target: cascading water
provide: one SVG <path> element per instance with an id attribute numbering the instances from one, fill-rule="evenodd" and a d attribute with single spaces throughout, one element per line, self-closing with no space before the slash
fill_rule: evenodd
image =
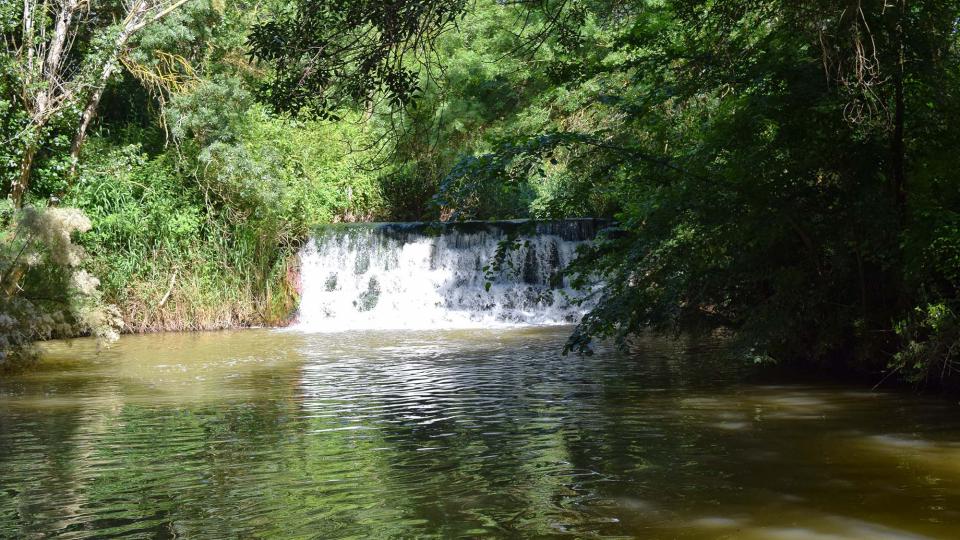
<path id="1" fill-rule="evenodd" d="M 323 230 L 301 250 L 301 300 L 297 328 L 309 331 L 329 331 L 377 329 L 479 328 L 495 326 L 563 324 L 576 323 L 592 302 L 576 302 L 584 293 L 572 290 L 561 272 L 576 256 L 578 247 L 593 238 L 602 221 L 585 219 L 542 222 L 473 222 L 453 224 L 386 224 L 339 226 Z M 492 261 L 501 240 L 516 237 L 518 247 L 508 251 L 498 272 L 491 274 L 483 270 Z"/>

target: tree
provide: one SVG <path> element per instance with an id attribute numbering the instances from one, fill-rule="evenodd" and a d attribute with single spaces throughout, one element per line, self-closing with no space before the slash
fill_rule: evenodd
<path id="1" fill-rule="evenodd" d="M 615 337 L 623 342 L 647 327 L 669 333 L 726 329 L 738 337 L 746 356 L 870 370 L 906 366 L 924 373 L 950 373 L 957 332 L 958 282 L 949 261 L 956 261 L 959 199 L 950 167 L 960 143 L 949 127 L 957 116 L 956 79 L 960 62 L 955 22 L 960 16 L 960 3 L 948 0 L 919 3 L 868 1 L 847 2 L 758 0 L 747 2 L 676 0 L 668 2 L 590 2 L 588 19 L 601 32 L 584 32 L 585 47 L 561 49 L 552 42 L 557 87 L 583 105 L 557 116 L 542 129 L 504 140 L 492 152 L 464 158 L 443 183 L 440 201 L 467 217 L 504 186 L 559 180 L 548 216 L 595 211 L 605 205 L 577 206 L 587 193 L 613 202 L 618 228 L 586 253 L 574 268 L 583 279 L 599 277 L 607 284 L 597 307 L 583 319 L 568 347 L 587 351 L 593 337 Z M 919 362 L 911 350 L 936 351 Z M 559 98 L 549 98 L 557 111 L 564 108 Z"/>
<path id="2" fill-rule="evenodd" d="M 24 0 L 19 33 L 6 39 L 6 53 L 14 59 L 14 77 L 18 86 L 18 98 L 26 114 L 26 121 L 19 135 L 23 148 L 19 172 L 11 183 L 9 195 L 15 206 L 21 207 L 29 185 L 35 159 L 48 127 L 54 119 L 77 109 L 81 110 L 74 132 L 71 156 L 76 161 L 90 124 L 96 114 L 104 88 L 117 68 L 119 58 L 133 35 L 147 25 L 157 22 L 190 0 L 129 0 L 118 6 L 106 1 L 86 0 L 58 0 L 42 3 L 37 0 Z M 79 40 L 90 39 L 85 51 L 76 50 Z M 108 24 L 109 17 L 120 14 L 119 24 Z"/>
<path id="3" fill-rule="evenodd" d="M 297 113 L 309 108 L 313 114 L 327 118 L 343 105 L 369 102 L 383 95 L 392 105 L 403 105 L 414 97 L 419 87 L 417 65 L 429 62 L 435 39 L 454 24 L 464 11 L 466 0 L 297 0 L 290 11 L 255 27 L 250 36 L 251 51 L 254 56 L 269 63 L 274 73 L 261 94 L 275 109 Z"/>

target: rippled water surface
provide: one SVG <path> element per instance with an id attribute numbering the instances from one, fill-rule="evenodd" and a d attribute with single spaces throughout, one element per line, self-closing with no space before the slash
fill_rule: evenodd
<path id="1" fill-rule="evenodd" d="M 487 331 L 316 334 L 270 331 L 124 337 L 116 347 L 97 356 L 90 342 L 54 346 L 44 364 L 32 374 L 0 381 L 0 537 L 118 538 L 569 537 L 841 539 L 845 538 L 960 538 L 960 419 L 957 402 L 839 387 L 756 384 L 726 367 L 713 346 L 655 340 L 643 341 L 631 355 L 603 353 L 587 358 L 557 354 L 568 328 Z"/>

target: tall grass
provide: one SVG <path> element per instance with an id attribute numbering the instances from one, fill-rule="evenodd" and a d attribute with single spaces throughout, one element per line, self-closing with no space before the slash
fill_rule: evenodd
<path id="1" fill-rule="evenodd" d="M 85 210 L 94 227 L 80 239 L 91 255 L 89 267 L 102 281 L 105 300 L 119 306 L 126 332 L 221 329 L 242 326 L 281 325 L 289 321 L 297 305 L 296 254 L 314 224 L 376 214 L 382 199 L 372 173 L 350 169 L 344 165 L 342 140 L 326 126 L 301 126 L 295 131 L 284 131 L 277 121 L 254 112 L 246 138 L 202 148 L 181 147 L 150 156 L 138 146 L 118 146 L 105 139 L 92 140 L 78 180 L 64 198 L 66 203 Z"/>

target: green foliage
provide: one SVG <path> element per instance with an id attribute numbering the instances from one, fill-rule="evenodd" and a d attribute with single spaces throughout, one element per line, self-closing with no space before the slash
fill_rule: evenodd
<path id="1" fill-rule="evenodd" d="M 103 342 L 115 341 L 121 321 L 116 307 L 104 303 L 98 280 L 82 268 L 86 255 L 83 248 L 73 243 L 73 234 L 90 230 L 91 223 L 81 211 L 71 208 L 40 208 L 28 207 L 16 212 L 8 202 L 0 208 L 3 228 L 0 232 L 0 356 L 0 372 L 21 367 L 35 358 L 34 341 L 54 337 L 68 337 L 83 333 L 93 334 Z"/>
<path id="2" fill-rule="evenodd" d="M 360 125 L 360 114 L 347 110 L 339 114 L 348 120 L 336 125 L 269 115 L 251 96 L 266 74 L 245 56 L 246 35 L 259 12 L 271 4 L 199 0 L 188 4 L 139 32 L 119 57 L 123 72 L 108 84 L 94 133 L 84 148 L 76 174 L 72 174 L 69 154 L 76 107 L 54 119 L 41 133 L 27 132 L 24 105 L 15 99 L 17 65 L 5 55 L 1 68 L 0 136 L 25 144 L 24 136 L 34 136 L 39 149 L 28 196 L 34 200 L 56 197 L 61 203 L 83 208 L 93 225 L 79 240 L 91 255 L 86 266 L 103 280 L 103 298 L 118 305 L 126 331 L 194 329 L 284 323 L 295 308 L 297 295 L 292 256 L 313 224 L 326 221 L 368 219 L 382 211 L 382 196 L 376 174 L 364 167 L 373 136 Z M 77 36 L 72 61 L 95 65 L 112 43 L 110 30 L 92 26 Z M 4 146 L 0 148 L 0 165 L 8 185 L 19 172 L 23 145 Z M 88 326 L 23 334 L 25 340 L 93 331 Z M 74 302 L 70 287 L 50 281 L 49 297 L 60 303 Z"/>
<path id="3" fill-rule="evenodd" d="M 420 90 L 416 100 L 402 109 L 381 106 L 374 109 L 373 126 L 393 143 L 388 157 L 389 173 L 383 176 L 389 208 L 397 210 L 396 217 L 403 219 L 447 219 L 453 214 L 484 219 L 525 217 L 530 215 L 530 203 L 539 196 L 536 182 L 487 183 L 483 189 L 464 198 L 458 208 L 430 205 L 430 198 L 437 194 L 441 182 L 462 157 L 487 153 L 504 144 L 518 141 L 530 133 L 551 128 L 551 115 L 559 104 L 548 97 L 556 91 L 546 70 L 553 51 L 536 45 L 537 41 L 545 38 L 559 21 L 564 21 L 564 2 L 544 2 L 539 9 L 530 10 L 523 4 L 504 4 L 487 0 L 474 3 L 457 24 L 457 31 L 444 34 L 431 44 L 437 61 L 419 66 Z"/>
<path id="4" fill-rule="evenodd" d="M 272 19 L 256 26 L 250 35 L 251 50 L 258 57 L 271 65 L 274 74 L 263 87 L 263 95 L 277 110 L 297 114 L 305 110 L 322 118 L 339 118 L 338 112 L 343 106 L 358 103 L 370 104 L 380 95 L 396 106 L 410 102 L 419 90 L 417 72 L 409 63 L 430 61 L 434 40 L 456 21 L 466 6 L 465 0 L 399 0 L 388 2 L 361 0 L 296 0 L 274 15 Z"/>
<path id="5" fill-rule="evenodd" d="M 368 217 L 379 209 L 378 185 L 374 177 L 358 169 L 347 159 L 349 142 L 362 140 L 362 134 L 348 124 L 337 126 L 272 118 L 258 107 L 238 107 L 237 97 L 244 94 L 219 88 L 221 99 L 208 101 L 201 97 L 210 91 L 203 84 L 196 89 L 201 96 L 175 96 L 166 114 L 178 147 L 152 158 L 136 145 L 116 148 L 105 140 L 94 140 L 79 178 L 65 200 L 87 210 L 95 227 L 83 240 L 95 257 L 97 269 L 112 299 L 122 306 L 129 329 L 174 328 L 208 328 L 281 322 L 293 309 L 288 296 L 294 293 L 286 272 L 291 256 L 315 223 Z"/>
<path id="6" fill-rule="evenodd" d="M 960 323 L 955 310 L 944 303 L 936 303 L 917 308 L 894 327 L 904 344 L 893 356 L 890 367 L 896 372 L 902 372 L 907 379 L 913 382 L 926 384 L 939 382 L 958 372 L 957 356 L 960 351 Z"/>
<path id="7" fill-rule="evenodd" d="M 950 309 L 930 318 L 928 306 L 953 306 L 957 297 L 958 191 L 952 169 L 958 141 L 949 126 L 957 113 L 954 91 L 960 58 L 951 25 L 960 11 L 956 2 L 937 2 L 894 9 L 879 2 L 865 3 L 856 17 L 827 2 L 678 2 L 585 3 L 586 14 L 574 47 L 563 43 L 558 33 L 545 42 L 545 72 L 555 85 L 522 101 L 527 107 L 512 116 L 516 134 L 490 140 L 490 147 L 463 157 L 441 184 L 436 202 L 453 217 L 485 217 L 499 197 L 528 204 L 530 214 L 543 216 L 610 215 L 620 224 L 574 265 L 583 283 L 600 278 L 606 285 L 597 308 L 585 317 L 567 347 L 587 352 L 594 337 L 614 337 L 623 344 L 645 327 L 671 333 L 733 329 L 747 358 L 791 360 L 868 370 L 883 370 L 888 360 L 922 374 L 950 374 L 950 356 L 957 342 Z M 540 126 L 525 119 L 542 118 Z"/>

